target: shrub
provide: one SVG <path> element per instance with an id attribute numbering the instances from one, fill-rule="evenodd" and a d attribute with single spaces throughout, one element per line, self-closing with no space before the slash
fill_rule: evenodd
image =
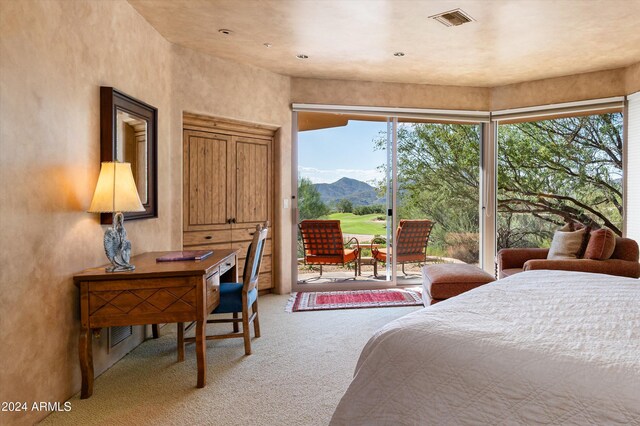
<path id="1" fill-rule="evenodd" d="M 351 201 L 347 199 L 342 199 L 340 200 L 339 200 L 336 206 L 337 211 L 341 213 L 352 213 L 354 209 L 353 210 L 353 205 Z"/>
<path id="2" fill-rule="evenodd" d="M 353 209 L 353 213 L 356 215 L 380 214 L 385 214 L 385 207 L 380 204 L 373 204 L 375 205 L 358 206 Z M 384 216 L 382 220 L 386 219 Z"/>
<path id="3" fill-rule="evenodd" d="M 475 233 L 446 233 L 445 240 L 447 247 L 447 253 L 448 257 L 454 258 L 470 264 L 476 264 L 479 260 L 479 234 Z"/>

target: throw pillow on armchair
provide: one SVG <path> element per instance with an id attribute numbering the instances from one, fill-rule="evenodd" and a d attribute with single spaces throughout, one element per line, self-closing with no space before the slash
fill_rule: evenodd
<path id="1" fill-rule="evenodd" d="M 584 256 L 585 259 L 603 260 L 610 259 L 615 250 L 616 244 L 616 234 L 611 230 L 607 228 L 601 228 L 591 232 L 588 244 Z"/>
<path id="2" fill-rule="evenodd" d="M 575 224 L 570 223 L 555 232 L 547 257 L 547 259 L 576 259 L 581 257 L 582 253 L 584 253 L 586 239 L 589 237 L 589 228 L 583 226 L 579 229 L 575 230 Z"/>

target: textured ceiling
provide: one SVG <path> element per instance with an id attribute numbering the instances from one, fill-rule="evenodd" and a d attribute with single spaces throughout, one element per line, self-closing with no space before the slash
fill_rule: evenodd
<path id="1" fill-rule="evenodd" d="M 281 74 L 300 77 L 473 86 L 494 86 L 558 76 L 623 67 L 640 61 L 640 0 L 289 0 L 129 0 L 130 4 L 171 42 L 219 57 L 264 68 Z M 476 21 L 457 27 L 447 27 L 427 17 L 460 7 Z M 231 29 L 233 34 L 226 37 L 217 31 L 222 28 Z M 298 60 L 296 54 L 306 54 L 310 59 Z M 396 51 L 404 51 L 405 57 L 393 57 Z M 262 43 L 271 43 L 273 47 L 267 48 Z"/>

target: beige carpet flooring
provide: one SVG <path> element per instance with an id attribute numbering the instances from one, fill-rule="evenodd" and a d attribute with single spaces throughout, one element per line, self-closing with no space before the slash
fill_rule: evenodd
<path id="1" fill-rule="evenodd" d="M 104 425 L 326 425 L 350 381 L 360 351 L 375 330 L 392 320 L 420 308 L 417 307 L 383 308 L 286 313 L 284 309 L 288 296 L 267 295 L 260 298 L 260 316 L 262 337 L 252 340 L 253 355 L 244 356 L 242 339 L 207 341 L 207 387 L 196 389 L 196 361 L 194 345 L 187 346 L 185 363 L 176 363 L 175 330 L 174 326 L 164 326 L 159 339 L 145 342 L 95 380 L 93 398 L 81 401 L 78 394 L 71 399 L 72 411 L 52 414 L 44 420 L 43 424 Z M 230 324 L 209 325 L 208 333 L 230 329 Z"/>

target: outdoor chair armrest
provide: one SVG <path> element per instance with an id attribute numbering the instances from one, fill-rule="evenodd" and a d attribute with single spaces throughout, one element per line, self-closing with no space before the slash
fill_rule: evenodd
<path id="1" fill-rule="evenodd" d="M 356 253 L 359 253 L 360 251 L 360 245 L 358 240 L 356 237 L 352 237 L 345 243 L 345 247 L 346 246 L 352 247 L 353 245 L 352 241 L 355 241 L 356 249 Z"/>
<path id="2" fill-rule="evenodd" d="M 371 250 L 373 258 L 376 259 L 377 255 L 379 252 L 377 245 L 375 247 L 374 244 L 386 244 L 386 238 L 378 236 L 379 237 L 374 237 L 371 241 Z"/>

